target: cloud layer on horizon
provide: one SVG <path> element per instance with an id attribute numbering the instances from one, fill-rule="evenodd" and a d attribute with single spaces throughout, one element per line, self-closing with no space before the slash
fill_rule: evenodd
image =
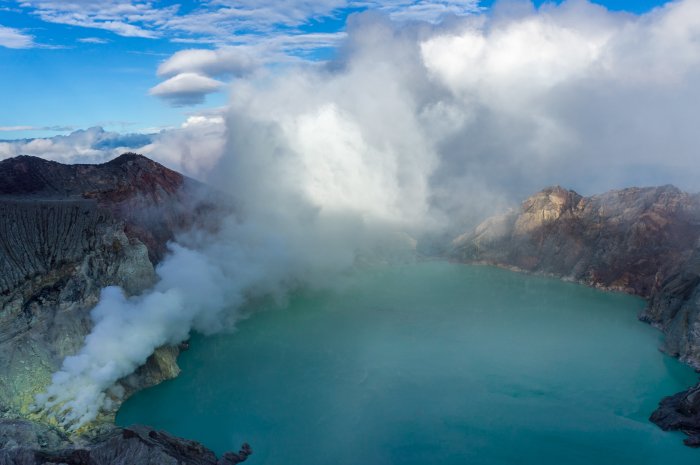
<path id="1" fill-rule="evenodd" d="M 77 130 L 68 134 L 45 138 L 37 138 L 14 140 L 0 140 L 0 160 L 21 155 L 35 156 L 64 163 L 102 163 L 126 152 L 136 152 L 150 157 L 171 168 L 197 178 L 203 178 L 222 154 L 225 140 L 225 128 L 223 116 L 214 113 L 190 116 L 180 127 L 167 129 L 152 133 L 122 133 L 107 131 L 100 127 L 94 127 L 83 130 Z"/>

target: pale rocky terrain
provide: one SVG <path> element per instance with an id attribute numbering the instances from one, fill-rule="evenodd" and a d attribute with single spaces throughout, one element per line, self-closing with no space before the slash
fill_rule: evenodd
<path id="1" fill-rule="evenodd" d="M 452 244 L 451 258 L 465 262 L 490 264 L 525 271 L 551 275 L 597 287 L 638 295 L 648 299 L 649 304 L 639 317 L 664 331 L 665 337 L 663 350 L 698 369 L 700 365 L 700 195 L 685 193 L 672 186 L 622 189 L 587 197 L 557 186 L 543 190 L 524 201 L 520 209 L 487 219 L 474 230 L 457 237 Z M 700 385 L 664 400 L 651 419 L 665 429 L 679 429 L 689 434 L 687 445 L 700 446 Z"/>

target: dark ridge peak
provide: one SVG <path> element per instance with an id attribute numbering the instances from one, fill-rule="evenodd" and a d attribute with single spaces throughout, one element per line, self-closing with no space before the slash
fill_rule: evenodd
<path id="1" fill-rule="evenodd" d="M 574 190 L 565 188 L 560 185 L 556 184 L 557 185 L 552 185 L 545 188 L 541 190 L 538 194 L 548 194 L 567 195 L 580 196 L 580 194 Z"/>
<path id="2" fill-rule="evenodd" d="M 38 157 L 24 154 L 20 154 L 20 155 L 2 160 L 2 164 L 3 163 L 14 160 L 35 160 L 48 161 Z"/>
<path id="3" fill-rule="evenodd" d="M 558 211 L 559 213 L 576 207 L 576 206 L 583 197 L 575 191 L 564 188 L 558 185 L 550 186 L 528 197 L 522 204 L 523 211 L 527 211 L 534 210 L 539 211 L 543 209 L 553 209 Z"/>
<path id="4" fill-rule="evenodd" d="M 676 186 L 672 184 L 664 184 L 666 185 L 661 185 L 657 187 L 657 189 L 667 191 L 682 192 L 681 189 Z"/>
<path id="5" fill-rule="evenodd" d="M 43 159 L 39 157 L 28 155 L 22 154 L 18 155 L 18 156 L 6 159 L 1 162 L 3 163 L 14 160 L 20 161 L 27 160 L 35 160 L 44 162 L 48 162 L 48 160 Z"/>
<path id="6" fill-rule="evenodd" d="M 35 156 L 22 154 L 17 156 L 5 159 L 0 161 L 0 166 L 5 165 L 11 165 L 19 162 L 40 165 L 82 166 L 89 166 L 98 167 L 106 165 L 109 166 L 122 165 L 134 162 L 150 165 L 156 167 L 161 167 L 162 169 L 169 170 L 165 166 L 143 155 L 132 152 L 126 152 L 106 162 L 100 163 L 76 163 L 72 164 L 49 160 Z"/>
<path id="7" fill-rule="evenodd" d="M 23 163 L 33 165 L 45 165 L 52 164 L 61 165 L 61 163 L 45 159 L 40 157 L 29 155 L 22 154 L 17 156 L 5 159 L 0 161 L 0 166 L 14 164 L 19 163 Z"/>
<path id="8" fill-rule="evenodd" d="M 613 195 L 627 195 L 650 194 L 664 193 L 677 194 L 684 194 L 684 191 L 672 184 L 663 184 L 665 185 L 651 186 L 644 186 L 640 187 L 636 186 L 628 187 L 617 189 L 612 189 L 602 194 L 598 194 L 598 196 Z"/>
<path id="9" fill-rule="evenodd" d="M 154 161 L 143 155 L 132 152 L 126 152 L 107 162 L 104 164 L 111 165 L 118 165 L 125 164 L 131 162 L 144 162 L 151 163 L 162 166 L 158 163 Z"/>
<path id="10" fill-rule="evenodd" d="M 183 176 L 178 173 L 151 159 L 143 155 L 131 152 L 127 152 L 111 160 L 100 165 L 91 165 L 99 168 L 103 168 L 111 171 L 117 169 L 128 172 L 137 173 L 142 173 L 146 172 L 154 174 L 158 174 L 164 176 Z"/>
<path id="11" fill-rule="evenodd" d="M 599 202 L 607 208 L 614 207 L 622 208 L 625 204 L 633 205 L 638 208 L 651 209 L 657 210 L 666 215 L 676 212 L 692 212 L 693 216 L 700 210 L 700 205 L 698 202 L 698 197 L 690 194 L 670 184 L 650 187 L 632 187 L 616 190 L 612 190 L 602 194 L 590 197 L 590 201 Z"/>
<path id="12" fill-rule="evenodd" d="M 659 186 L 655 188 L 655 192 L 660 194 L 679 195 L 689 195 L 688 193 L 682 190 L 674 185 L 670 184 Z"/>
<path id="13" fill-rule="evenodd" d="M 159 197 L 163 194 L 174 194 L 184 182 L 184 176 L 142 155 L 131 153 L 126 153 L 108 162 L 100 164 L 65 164 L 36 157 L 24 155 L 4 160 L 0 164 L 0 196 L 54 199 L 59 198 L 78 197 L 117 202 L 122 201 L 137 194 L 142 194 Z"/>
<path id="14" fill-rule="evenodd" d="M 0 186 L 0 195 L 11 196 L 26 196 L 39 193 L 46 194 L 65 194 L 55 184 L 53 180 L 69 178 L 70 166 L 36 157 L 25 155 L 20 155 L 0 162 L 0 178 L 2 182 Z"/>
<path id="15" fill-rule="evenodd" d="M 568 192 L 572 190 L 565 188 L 558 184 L 555 185 L 552 185 L 548 186 L 543 189 L 542 188 L 542 192 L 547 192 L 564 191 Z"/>

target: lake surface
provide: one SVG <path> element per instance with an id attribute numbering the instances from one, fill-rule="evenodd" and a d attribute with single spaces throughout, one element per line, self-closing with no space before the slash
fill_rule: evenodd
<path id="1" fill-rule="evenodd" d="M 181 355 L 182 376 L 135 395 L 122 406 L 117 424 L 143 423 L 201 442 L 221 453 L 249 442 L 255 451 L 246 464 L 293 465 L 382 464 L 584 464 L 588 465 L 699 464 L 700 452 L 683 446 L 681 433 L 665 433 L 646 420 L 660 399 L 698 381 L 693 370 L 658 351 L 661 334 L 635 318 L 645 302 L 630 296 L 597 291 L 579 285 L 492 268 L 435 262 L 369 268 L 350 276 L 335 290 L 299 293 L 283 308 L 261 310 L 238 324 L 236 333 L 192 338 L 190 350 Z"/>

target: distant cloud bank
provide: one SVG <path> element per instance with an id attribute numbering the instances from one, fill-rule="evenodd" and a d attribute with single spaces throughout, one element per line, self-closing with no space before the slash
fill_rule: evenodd
<path id="1" fill-rule="evenodd" d="M 67 135 L 62 135 L 46 138 L 36 138 L 13 140 L 0 140 L 0 159 L 23 155 L 36 156 L 64 163 L 103 163 L 125 152 L 137 152 L 151 157 L 172 168 L 196 177 L 200 176 L 215 163 L 223 151 L 225 127 L 223 117 L 215 115 L 190 116 L 179 128 L 168 129 L 149 134 L 110 132 L 98 127 L 74 131 Z"/>

